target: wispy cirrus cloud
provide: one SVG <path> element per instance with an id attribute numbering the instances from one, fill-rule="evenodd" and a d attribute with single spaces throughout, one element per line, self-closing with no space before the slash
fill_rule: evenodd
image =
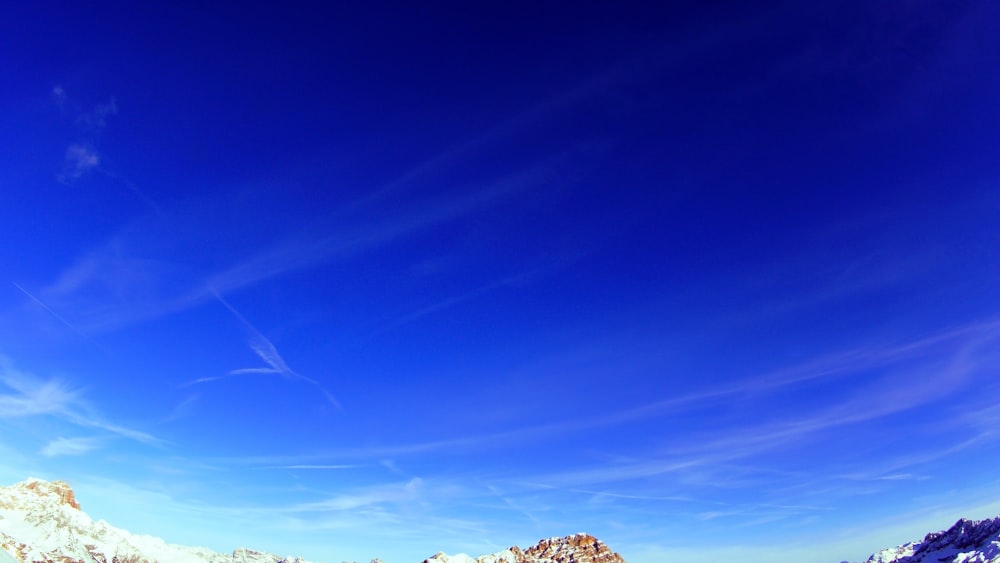
<path id="1" fill-rule="evenodd" d="M 83 455 L 92 451 L 100 447 L 101 443 L 97 438 L 89 437 L 66 438 L 60 437 L 51 441 L 43 448 L 39 452 L 42 456 L 49 457 L 76 456 Z"/>
<path id="2" fill-rule="evenodd" d="M 421 318 L 458 305 L 497 290 L 508 287 L 514 287 L 525 282 L 543 271 L 542 269 L 538 269 L 507 276 L 464 292 L 427 304 L 388 322 L 369 334 L 368 339 L 413 322 Z"/>
<path id="3" fill-rule="evenodd" d="M 185 398 L 174 406 L 167 416 L 163 418 L 161 422 L 173 422 L 187 417 L 190 415 L 194 405 L 201 399 L 200 395 L 196 394 L 192 394 Z"/>
<path id="4" fill-rule="evenodd" d="M 80 427 L 97 429 L 142 443 L 153 445 L 162 444 L 161 440 L 145 432 L 125 427 L 108 421 L 94 412 L 84 399 L 79 390 L 56 378 L 42 379 L 14 368 L 10 361 L 0 357 L 0 389 L 5 386 L 9 391 L 0 394 L 0 418 L 22 418 L 34 416 L 52 416 Z"/>
<path id="5" fill-rule="evenodd" d="M 340 259 L 348 258 L 386 245 L 428 228 L 450 222 L 482 210 L 511 197 L 546 184 L 557 169 L 566 168 L 577 159 L 571 150 L 543 159 L 537 163 L 475 188 L 409 208 L 405 211 L 381 216 L 373 221 L 366 221 L 359 227 L 345 231 L 320 233 L 303 232 L 284 239 L 241 262 L 208 277 L 207 285 L 222 294 L 253 285 L 262 281 Z M 203 288 L 198 288 L 186 298 L 193 300 L 203 299 L 211 296 L 201 294 Z"/>
<path id="6" fill-rule="evenodd" d="M 189 240 L 176 235 L 169 217 L 158 215 L 153 227 L 139 222 L 101 246 L 84 253 L 52 282 L 34 293 L 86 333 L 109 331 L 177 313 L 213 300 L 216 294 L 226 294 L 286 275 L 340 260 L 346 260 L 394 243 L 427 229 L 454 221 L 546 184 L 557 171 L 570 168 L 578 158 L 571 150 L 545 159 L 525 168 L 471 189 L 385 213 L 363 213 L 352 221 L 318 221 L 322 226 L 290 232 L 229 265 L 208 273 L 198 272 L 196 267 L 176 261 L 176 256 L 158 260 L 149 256 L 144 237 L 151 236 L 146 230 L 164 230 L 170 237 L 156 236 L 156 240 Z M 455 302 L 438 304 L 438 308 L 454 305 L 475 295 L 458 298 Z M 502 282 L 513 284 L 516 278 Z M 343 223 L 344 227 L 328 227 Z"/>
<path id="7" fill-rule="evenodd" d="M 262 334 L 238 311 L 216 291 L 212 290 L 212 294 L 223 306 L 237 318 L 248 334 L 248 344 L 251 349 L 268 366 L 264 367 L 241 368 L 230 370 L 226 375 L 198 378 L 183 385 L 185 386 L 206 383 L 235 376 L 259 374 L 274 374 L 291 381 L 300 381 L 316 387 L 326 401 L 339 410 L 343 410 L 342 406 L 335 396 L 316 380 L 298 373 L 290 368 L 271 341 Z"/>
<path id="8" fill-rule="evenodd" d="M 68 99 L 68 96 L 66 92 L 59 84 L 53 87 L 51 92 L 51 96 L 54 103 L 61 109 L 63 109 L 67 103 Z"/>
<path id="9" fill-rule="evenodd" d="M 321 512 L 354 510 L 372 506 L 388 504 L 410 503 L 414 502 L 421 497 L 425 489 L 425 485 L 422 479 L 415 477 L 405 482 L 371 486 L 333 496 L 322 500 L 291 506 L 283 509 L 288 512 Z"/>
<path id="10" fill-rule="evenodd" d="M 108 102 L 104 103 L 98 104 L 88 111 L 80 113 L 77 117 L 77 124 L 83 130 L 89 132 L 94 135 L 101 133 L 108 125 L 108 118 L 118 113 L 118 107 L 115 98 L 111 98 Z M 64 97 L 66 92 L 63 92 Z"/>
<path id="11" fill-rule="evenodd" d="M 107 354 L 109 352 L 93 338 L 86 334 L 76 326 L 50 307 L 50 306 L 16 282 L 11 282 L 13 286 L 30 299 L 35 304 L 72 331 Z"/>
<path id="12" fill-rule="evenodd" d="M 720 512 L 689 494 L 694 488 L 767 491 L 789 497 L 757 510 L 738 505 L 731 513 L 749 525 L 775 518 L 806 516 L 812 509 L 788 508 L 811 506 L 821 511 L 827 501 L 861 493 L 860 484 L 885 487 L 927 479 L 922 467 L 943 457 L 958 454 L 993 438 L 981 429 L 983 415 L 969 417 L 964 409 L 937 410 L 935 423 L 945 424 L 950 435 L 968 438 L 948 448 L 916 447 L 876 466 L 863 455 L 827 463 L 821 472 L 807 468 L 796 472 L 779 463 L 780 471 L 770 468 L 775 459 L 820 447 L 832 436 L 848 437 L 855 431 L 846 428 L 868 428 L 882 420 L 911 413 L 958 393 L 987 376 L 996 366 L 988 360 L 994 343 L 1000 336 L 1000 323 L 988 319 L 905 342 L 875 345 L 752 377 L 738 384 L 709 392 L 675 396 L 670 403 L 656 402 L 644 408 L 470 436 L 375 447 L 346 447 L 312 455 L 230 459 L 224 462 L 255 465 L 319 465 L 355 460 L 378 460 L 388 457 L 458 455 L 487 448 L 492 451 L 529 450 L 535 444 L 604 427 L 640 423 L 643 419 L 676 415 L 676 410 L 712 412 L 720 406 L 760 398 L 836 378 L 849 378 L 853 382 L 841 393 L 806 409 L 767 410 L 767 416 L 747 418 L 741 425 L 721 428 L 687 426 L 684 432 L 665 436 L 612 462 L 587 463 L 568 461 L 552 471 L 510 471 L 497 467 L 488 478 L 494 486 L 580 494 L 605 501 L 702 503 L 701 513 Z M 518 501 L 504 489 L 504 496 Z"/>
<path id="13" fill-rule="evenodd" d="M 77 131 L 77 139 L 69 144 L 65 152 L 62 165 L 56 174 L 56 179 L 63 184 L 71 185 L 92 172 L 99 172 L 102 176 L 112 180 L 129 190 L 150 209 L 158 213 L 162 213 L 160 206 L 135 184 L 114 171 L 103 166 L 105 160 L 98 147 L 100 139 L 108 126 L 110 118 L 118 113 L 117 100 L 113 97 L 108 101 L 83 110 L 84 105 L 71 98 L 62 86 L 55 86 L 50 93 L 53 103 L 63 112 L 73 115 Z"/>
<path id="14" fill-rule="evenodd" d="M 107 127 L 109 118 L 118 112 L 117 104 L 114 98 L 105 103 L 98 104 L 88 110 L 82 110 L 79 105 L 71 99 L 65 89 L 57 85 L 51 91 L 52 100 L 62 111 L 70 110 L 76 113 L 75 120 L 81 139 L 70 144 L 65 153 L 62 168 L 56 176 L 59 181 L 65 183 L 73 183 L 89 172 L 98 169 L 102 159 L 95 145 L 103 130 Z"/>
<path id="15" fill-rule="evenodd" d="M 79 399 L 79 393 L 65 383 L 56 379 L 46 380 L 39 380 L 13 369 L 7 360 L 3 360 L 0 364 L 0 384 L 12 391 L 5 394 L 0 394 L 0 418 L 14 418 L 30 416 L 65 414 Z"/>
<path id="16" fill-rule="evenodd" d="M 78 179 L 90 171 L 98 168 L 102 160 L 94 147 L 84 144 L 77 143 L 69 146 L 65 153 L 63 169 L 58 175 L 58 179 L 62 182 L 69 183 Z"/>
<path id="17" fill-rule="evenodd" d="M 304 470 L 336 470 L 353 469 L 365 466 L 361 465 L 351 464 L 294 464 L 292 465 L 276 466 L 272 469 Z"/>
<path id="18" fill-rule="evenodd" d="M 506 494 L 498 487 L 494 485 L 488 485 L 487 489 L 498 498 L 510 509 L 519 513 L 532 522 L 536 524 L 540 523 L 541 521 L 535 514 L 523 506 L 514 498 Z"/>

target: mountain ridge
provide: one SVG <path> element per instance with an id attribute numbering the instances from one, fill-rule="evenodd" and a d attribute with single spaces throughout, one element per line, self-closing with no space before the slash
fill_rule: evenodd
<path id="1" fill-rule="evenodd" d="M 132 533 L 101 520 L 95 521 L 82 510 L 71 487 L 65 481 L 52 481 L 30 478 L 25 481 L 6 487 L 0 487 L 0 553 L 5 553 L 19 563 L 241 563 L 310 563 L 298 557 L 282 557 L 245 548 L 238 548 L 230 554 L 217 553 L 207 548 L 176 545 L 157 537 Z"/>
<path id="2" fill-rule="evenodd" d="M 960 519 L 947 530 L 929 533 L 920 541 L 911 542 L 892 548 L 884 549 L 873 554 L 863 563 L 1000 563 L 1000 516 L 994 518 L 981 520 Z"/>
<path id="3" fill-rule="evenodd" d="M 207 548 L 170 544 L 158 537 L 131 533 L 101 520 L 95 521 L 83 511 L 69 483 L 31 478 L 0 489 L 0 563 L 310 563 L 298 557 L 283 557 L 246 548 L 237 548 L 231 553 L 219 553 Z M 863 563 L 1000 563 L 1000 516 L 982 520 L 961 519 L 946 530 L 926 534 L 923 539 L 875 552 Z M 594 536 L 583 532 L 567 536 L 544 539 L 527 549 L 514 546 L 498 552 L 474 557 L 464 554 L 450 555 L 440 552 L 426 559 L 421 563 L 625 563 L 623 558 Z"/>
<path id="4" fill-rule="evenodd" d="M 465 554 L 452 556 L 439 552 L 421 563 L 626 563 L 619 553 L 612 552 L 600 539 L 585 533 L 578 533 L 570 536 L 542 539 L 534 546 L 524 549 L 514 546 L 502 551 L 473 558 Z"/>
<path id="5" fill-rule="evenodd" d="M 70 485 L 63 481 L 52 481 L 30 478 L 26 481 L 0 488 L 0 563 L 10 560 L 18 563 L 310 563 L 298 557 L 284 557 L 240 547 L 229 554 L 219 553 L 207 548 L 170 544 L 158 537 L 136 534 L 113 526 L 102 520 L 95 521 L 83 511 Z M 503 551 L 474 558 L 463 554 L 451 556 L 439 552 L 423 563 L 625 563 L 624 559 L 595 537 L 583 532 L 571 536 L 543 539 L 533 546 L 523 549 L 515 546 Z"/>

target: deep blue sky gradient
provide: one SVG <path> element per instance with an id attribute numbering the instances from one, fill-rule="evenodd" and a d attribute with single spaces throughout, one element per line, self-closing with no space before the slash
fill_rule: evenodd
<path id="1" fill-rule="evenodd" d="M 842 3 L 581 4 L 355 3 L 245 6 L 33 3 L 7 7 L 0 26 L 0 218 L 5 242 L 0 247 L 0 477 L 9 484 L 32 475 L 69 480 L 89 513 L 130 529 L 225 551 L 241 544 L 327 562 L 381 556 L 391 563 L 415 562 L 437 551 L 481 553 L 579 531 L 594 533 L 635 563 L 692 559 L 817 562 L 856 558 L 968 517 L 1000 514 L 997 447 L 1000 320 L 1000 111 L 1000 10 L 987 1 Z"/>

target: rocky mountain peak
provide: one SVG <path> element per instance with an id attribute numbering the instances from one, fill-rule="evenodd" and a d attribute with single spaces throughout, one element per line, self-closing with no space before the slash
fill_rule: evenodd
<path id="1" fill-rule="evenodd" d="M 927 534 L 922 541 L 909 543 L 875 553 L 865 563 L 990 563 L 1000 560 L 1000 516 L 992 519 L 978 520 L 960 519 L 953 526 L 946 530 Z"/>
<path id="2" fill-rule="evenodd" d="M 525 561 L 532 563 L 625 563 L 620 555 L 611 551 L 603 542 L 588 534 L 578 533 L 567 537 L 545 539 L 524 551 Z"/>
<path id="3" fill-rule="evenodd" d="M 65 505 L 78 510 L 81 508 L 70 485 L 64 481 L 58 480 L 49 482 L 37 479 L 30 479 L 19 484 L 18 486 L 41 497 L 53 496 L 58 497 L 58 504 Z"/>
<path id="4" fill-rule="evenodd" d="M 422 563 L 625 563 L 620 555 L 611 551 L 603 542 L 588 534 L 579 533 L 568 536 L 543 539 L 534 546 L 524 549 L 515 546 L 503 551 L 473 558 L 463 554 L 451 556 L 440 552 Z"/>

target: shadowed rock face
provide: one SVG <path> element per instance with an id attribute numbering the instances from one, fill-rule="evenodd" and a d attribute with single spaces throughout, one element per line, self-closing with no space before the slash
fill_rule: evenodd
<path id="1" fill-rule="evenodd" d="M 928 533 L 922 541 L 909 543 L 898 547 L 883 550 L 872 555 L 865 563 L 992 563 L 1000 561 L 1000 517 L 991 519 L 975 521 L 962 518 L 946 531 Z"/>

